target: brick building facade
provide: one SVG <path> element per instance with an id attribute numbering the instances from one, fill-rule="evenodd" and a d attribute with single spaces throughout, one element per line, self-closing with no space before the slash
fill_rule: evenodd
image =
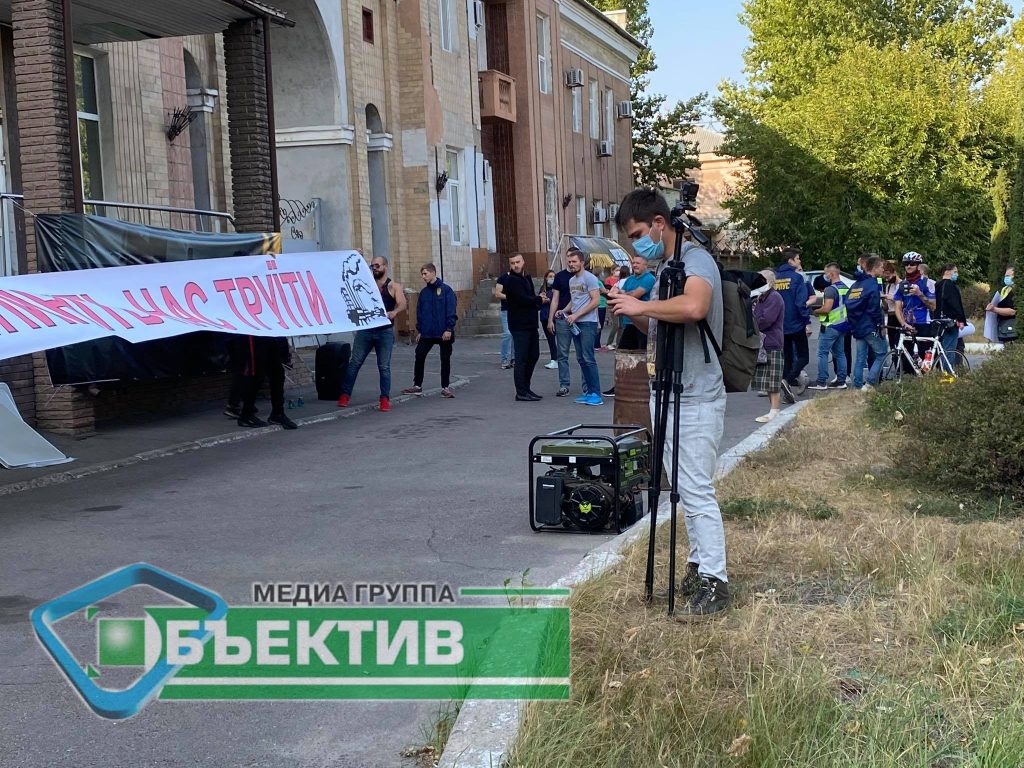
<path id="1" fill-rule="evenodd" d="M 633 188 L 629 71 L 643 47 L 607 16 L 583 0 L 486 0 L 486 77 L 506 75 L 515 80 L 516 111 L 514 121 L 498 112 L 485 112 L 484 153 L 494 169 L 495 227 L 498 253 L 503 257 L 515 251 L 523 253 L 532 272 L 539 274 L 547 267 L 561 234 L 584 234 L 617 237 L 612 206 Z M 503 268 L 503 258 L 496 261 L 498 270 Z"/>
<path id="2" fill-rule="evenodd" d="M 65 35 L 63 0 L 13 0 L 11 19 L 0 19 L 5 155 L 14 159 L 5 185 L 33 212 L 95 212 L 161 226 L 218 230 L 228 225 L 218 217 L 87 205 L 90 199 L 126 204 L 217 211 L 232 215 L 237 231 L 278 230 L 281 200 L 303 207 L 318 203 L 317 247 L 323 250 L 358 248 L 367 256 L 387 255 L 397 280 L 418 291 L 420 265 L 432 260 L 465 306 L 480 279 L 503 268 L 509 252 L 527 253 L 535 272 L 546 264 L 552 242 L 563 233 L 615 234 L 611 224 L 594 224 L 594 210 L 606 210 L 631 188 L 630 123 L 617 110 L 629 97 L 629 66 L 641 50 L 638 43 L 583 0 L 274 0 L 274 8 L 248 0 L 204 0 L 196 18 L 179 18 L 158 0 L 134 0 L 138 35 L 124 37 L 132 11 L 105 35 L 90 6 L 71 0 L 71 37 Z M 0 348 L 0 380 L 10 384 L 24 416 L 46 429 L 82 433 L 111 418 L 223 396 L 224 382 L 220 377 L 112 385 L 90 392 L 85 387 L 53 389 L 43 355 L 4 360 Z M 8 272 L 37 272 L 31 219 L 20 220 L 7 201 L 3 239 L 12 255 Z M 191 112 L 194 119 L 171 139 L 167 133 L 175 115 Z M 583 85 L 567 86 L 568 72 L 579 70 Z M 285 226 L 285 241 L 303 234 Z M 308 249 L 292 240 L 290 250 Z"/>

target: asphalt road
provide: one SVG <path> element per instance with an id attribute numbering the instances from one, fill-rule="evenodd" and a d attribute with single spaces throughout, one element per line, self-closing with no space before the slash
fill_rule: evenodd
<path id="1" fill-rule="evenodd" d="M 77 481 L 0 498 L 0 765 L 7 766 L 172 766 L 373 767 L 407 765 L 398 752 L 418 742 L 439 706 L 435 703 L 287 702 L 257 703 L 150 703 L 137 717 L 119 722 L 101 720 L 82 704 L 35 639 L 28 618 L 32 607 L 125 564 L 145 560 L 209 587 L 233 604 L 250 603 L 253 581 L 390 582 L 448 582 L 454 585 L 498 585 L 530 568 L 530 582 L 544 586 L 557 578 L 608 537 L 532 533 L 527 522 L 525 456 L 531 436 L 585 420 L 611 420 L 612 405 L 590 409 L 556 397 L 557 372 L 538 368 L 534 389 L 547 396 L 541 403 L 514 403 L 511 372 L 498 369 L 498 341 L 458 340 L 454 373 L 471 379 L 454 400 L 427 398 L 398 406 L 390 413 L 368 412 L 358 417 L 165 458 Z M 767 402 L 749 394 L 730 396 L 723 452 L 749 434 Z M 68 619 L 69 644 L 88 661 L 92 629 L 80 619 Z M 147 599 L 138 588 L 102 605 L 109 615 L 129 615 Z M 353 402 L 373 400 L 376 373 L 372 363 L 363 371 Z M 408 370 L 413 349 L 401 345 L 395 348 L 396 366 Z M 611 354 L 601 354 L 604 382 L 610 381 Z M 426 384 L 437 386 L 436 356 Z"/>

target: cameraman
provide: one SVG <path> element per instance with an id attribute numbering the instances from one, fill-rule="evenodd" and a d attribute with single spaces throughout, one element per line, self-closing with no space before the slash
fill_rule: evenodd
<path id="1" fill-rule="evenodd" d="M 679 419 L 680 450 L 670 443 L 671 430 L 666 437 L 666 463 L 676 460 L 679 478 L 677 491 L 682 503 L 690 549 L 686 571 L 678 590 L 688 602 L 675 613 L 679 619 L 707 617 L 730 606 L 727 575 L 724 527 L 713 484 L 719 444 L 723 433 L 726 399 L 722 370 L 718 358 L 712 352 L 710 362 L 705 362 L 705 348 L 696 323 L 706 319 L 718 342 L 722 339 L 724 314 L 719 267 L 710 254 L 695 244 L 685 243 L 681 257 L 687 277 L 682 294 L 665 300 L 654 299 L 647 301 L 613 290 L 608 303 L 615 315 L 628 317 L 635 323 L 659 322 L 683 325 L 684 341 L 681 401 L 679 413 L 670 405 L 669 419 Z M 640 188 L 625 196 L 615 220 L 620 230 L 627 234 L 636 253 L 653 265 L 674 253 L 677 234 L 672 225 L 670 209 L 664 197 L 652 189 Z"/>

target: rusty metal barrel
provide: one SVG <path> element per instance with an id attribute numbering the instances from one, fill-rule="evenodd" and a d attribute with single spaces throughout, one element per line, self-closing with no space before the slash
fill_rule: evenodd
<path id="1" fill-rule="evenodd" d="M 613 417 L 615 424 L 638 424 L 646 426 L 653 434 L 650 406 L 650 380 L 648 372 L 646 350 L 615 350 L 615 397 Z"/>

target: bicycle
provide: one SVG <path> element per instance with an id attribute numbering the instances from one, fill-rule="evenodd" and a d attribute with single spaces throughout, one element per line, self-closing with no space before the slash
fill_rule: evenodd
<path id="1" fill-rule="evenodd" d="M 888 353 L 880 375 L 881 381 L 899 381 L 905 373 L 912 373 L 916 376 L 923 376 L 938 370 L 946 381 L 953 381 L 963 374 L 970 371 L 970 364 L 966 356 L 957 350 L 947 354 L 941 343 L 943 332 L 956 324 L 951 320 L 935 320 L 931 322 L 933 336 L 919 336 L 914 332 L 902 331 L 896 347 Z M 932 346 L 923 358 L 916 354 L 916 346 L 918 342 L 931 342 Z"/>

